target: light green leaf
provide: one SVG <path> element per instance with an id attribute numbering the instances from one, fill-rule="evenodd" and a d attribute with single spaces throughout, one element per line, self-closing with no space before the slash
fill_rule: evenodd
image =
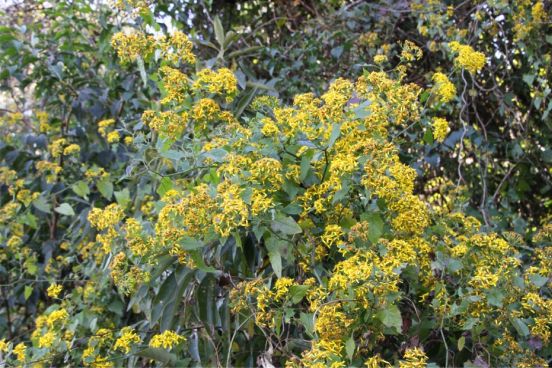
<path id="1" fill-rule="evenodd" d="M 349 360 L 350 361 L 352 360 L 356 346 L 354 338 L 351 336 L 346 342 L 345 346 L 346 350 L 346 353 Z"/>
<path id="2" fill-rule="evenodd" d="M 106 198 L 106 199 L 111 200 L 113 193 L 113 185 L 109 180 L 105 179 L 100 181 L 96 184 L 96 185 L 101 194 Z"/>
<path id="3" fill-rule="evenodd" d="M 292 303 L 296 304 L 300 302 L 307 293 L 310 288 L 310 286 L 306 285 L 292 285 L 290 288 L 289 295 L 290 293 Z"/>
<path id="4" fill-rule="evenodd" d="M 402 317 L 400 311 L 396 305 L 391 305 L 377 313 L 377 316 L 380 320 L 386 327 L 394 329 L 397 333 L 401 333 L 402 323 Z"/>
<path id="5" fill-rule="evenodd" d="M 215 39 L 222 49 L 224 45 L 225 37 L 224 30 L 220 19 L 218 16 L 215 16 L 213 22 L 215 37 Z"/>
<path id="6" fill-rule="evenodd" d="M 331 148 L 339 137 L 340 136 L 341 128 L 341 124 L 333 124 L 332 131 L 329 140 L 328 144 L 328 148 Z"/>
<path id="7" fill-rule="evenodd" d="M 457 344 L 458 349 L 459 351 L 463 350 L 463 349 L 465 346 L 465 337 L 463 336 L 461 336 L 458 341 Z"/>
<path id="8" fill-rule="evenodd" d="M 526 324 L 519 318 L 512 318 L 511 320 L 512 324 L 518 333 L 524 337 L 528 336 L 530 331 Z"/>
<path id="9" fill-rule="evenodd" d="M 33 287 L 29 286 L 25 286 L 24 291 L 24 299 L 27 300 L 31 295 L 33 291 Z"/>
<path id="10" fill-rule="evenodd" d="M 32 202 L 33 206 L 39 210 L 43 212 L 50 213 L 51 211 L 51 209 L 50 204 L 49 204 L 44 196 L 40 196 Z"/>
<path id="11" fill-rule="evenodd" d="M 353 109 L 353 113 L 354 113 L 356 119 L 364 119 L 370 115 L 372 113 L 367 109 L 368 105 L 369 107 L 371 103 L 372 102 L 367 100 L 359 105 Z"/>
<path id="12" fill-rule="evenodd" d="M 56 207 L 55 210 L 58 213 L 68 216 L 74 216 L 75 214 L 75 213 L 72 207 L 67 203 L 63 203 L 59 205 L 61 206 Z"/>
<path id="13" fill-rule="evenodd" d="M 281 255 L 280 250 L 277 243 L 277 239 L 271 237 L 266 240 L 265 244 L 268 251 L 269 260 L 274 271 L 278 278 L 282 278 L 282 259 Z"/>
<path id="14" fill-rule="evenodd" d="M 302 232 L 301 228 L 295 221 L 292 217 L 288 216 L 286 217 L 280 216 L 275 219 L 271 222 L 271 226 L 272 230 L 288 235 L 292 235 L 297 234 Z"/>
<path id="15" fill-rule="evenodd" d="M 72 190 L 79 196 L 85 199 L 88 199 L 88 195 L 90 194 L 90 190 L 88 184 L 84 181 L 79 181 L 72 185 Z"/>
<path id="16" fill-rule="evenodd" d="M 146 70 L 145 69 L 144 60 L 140 57 L 138 57 L 137 62 L 138 67 L 140 75 L 142 79 L 144 87 L 146 87 L 148 79 Z"/>
<path id="17" fill-rule="evenodd" d="M 377 242 L 382 235 L 383 235 L 384 223 L 380 215 L 376 213 L 366 213 L 361 216 L 362 219 L 368 222 L 369 226 L 368 235 L 369 240 L 373 243 Z"/>
<path id="18" fill-rule="evenodd" d="M 204 244 L 203 242 L 190 237 L 186 237 L 181 241 L 179 243 L 183 249 L 188 250 L 192 250 L 201 248 L 205 245 Z"/>
<path id="19" fill-rule="evenodd" d="M 130 193 L 128 188 L 124 188 L 123 190 L 119 191 L 115 191 L 114 194 L 117 202 L 122 208 L 126 208 L 128 204 L 130 201 Z"/>
<path id="20" fill-rule="evenodd" d="M 163 177 L 160 181 L 160 183 L 157 189 L 157 193 L 162 197 L 166 192 L 173 188 L 173 184 L 171 179 L 168 177 Z"/>

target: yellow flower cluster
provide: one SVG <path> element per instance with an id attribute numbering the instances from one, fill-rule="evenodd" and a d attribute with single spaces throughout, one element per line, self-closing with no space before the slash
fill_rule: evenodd
<path id="1" fill-rule="evenodd" d="M 467 45 L 463 45 L 456 41 L 454 41 L 449 43 L 449 48 L 454 52 L 459 54 L 455 59 L 455 64 L 462 68 L 467 69 L 470 73 L 474 74 L 483 68 L 486 62 L 485 55 L 480 52 L 476 52 L 471 46 Z"/>
<path id="2" fill-rule="evenodd" d="M 404 356 L 404 360 L 400 361 L 399 368 L 423 368 L 427 366 L 427 361 L 428 359 L 426 355 L 423 350 L 417 347 L 409 348 L 405 351 Z"/>
<path id="3" fill-rule="evenodd" d="M 155 39 L 150 35 L 146 35 L 140 32 L 133 30 L 134 31 L 123 33 L 125 32 L 118 32 L 112 37 L 111 44 L 116 51 L 118 56 L 122 63 L 126 63 L 135 61 L 139 58 L 146 59 L 153 53 L 154 49 Z"/>
<path id="4" fill-rule="evenodd" d="M 154 54 L 155 50 L 161 50 L 163 58 L 174 65 L 181 61 L 191 64 L 195 63 L 195 56 L 192 51 L 193 45 L 186 35 L 180 31 L 176 31 L 168 37 L 164 36 L 156 37 L 133 30 L 129 32 L 118 32 L 112 37 L 111 44 L 116 51 L 118 56 L 122 63 L 134 62 L 138 59 L 147 60 Z"/>
<path id="5" fill-rule="evenodd" d="M 433 131 L 433 136 L 435 140 L 442 143 L 448 134 L 449 130 L 449 125 L 447 120 L 443 118 L 437 117 L 435 118 L 434 118 L 432 123 Z"/>
<path id="6" fill-rule="evenodd" d="M 446 103 L 452 100 L 456 95 L 456 89 L 455 85 L 451 82 L 445 74 L 438 72 L 433 74 L 432 80 L 433 80 L 435 84 L 433 89 L 435 94 L 436 94 L 441 102 Z"/>
<path id="7" fill-rule="evenodd" d="M 168 66 L 164 66 L 159 69 L 162 76 L 163 85 L 166 91 L 166 96 L 160 101 L 163 105 L 171 102 L 181 103 L 184 101 L 189 85 L 187 76 L 183 73 L 177 69 Z"/>
<path id="8" fill-rule="evenodd" d="M 408 62 L 419 60 L 423 55 L 422 50 L 416 45 L 412 42 L 408 40 L 406 40 L 403 46 L 401 53 L 401 58 Z"/>
<path id="9" fill-rule="evenodd" d="M 47 295 L 52 298 L 58 298 L 59 294 L 61 293 L 63 289 L 62 285 L 56 284 L 54 283 L 49 286 L 47 290 Z"/>
<path id="10" fill-rule="evenodd" d="M 188 119 L 188 114 L 185 112 L 178 114 L 171 111 L 159 112 L 151 110 L 146 110 L 142 116 L 142 121 L 153 130 L 156 131 L 164 136 L 175 140 L 180 138 L 185 130 Z"/>
<path id="11" fill-rule="evenodd" d="M 211 94 L 225 97 L 226 102 L 231 102 L 237 94 L 238 90 L 237 85 L 237 80 L 232 71 L 227 68 L 221 68 L 216 71 L 209 69 L 203 69 L 196 74 L 196 79 L 192 85 L 192 89 L 196 92 L 200 92 L 200 91 Z"/>
<path id="12" fill-rule="evenodd" d="M 111 276 L 115 284 L 122 293 L 126 295 L 129 295 L 134 292 L 141 285 L 150 281 L 150 276 L 149 272 L 143 270 L 139 267 L 135 265 L 131 265 L 124 252 L 120 252 L 114 256 L 112 261 L 109 266 L 111 271 Z"/>
<path id="13" fill-rule="evenodd" d="M 167 349 L 171 349 L 181 343 L 186 341 L 186 338 L 170 330 L 167 330 L 159 334 L 154 335 L 150 340 L 149 345 L 150 347 Z"/>
<path id="14" fill-rule="evenodd" d="M 138 344 L 142 341 L 140 337 L 135 331 L 132 327 L 123 327 L 120 333 L 120 337 L 116 341 L 113 347 L 115 350 L 119 350 L 126 354 L 130 352 L 132 345 Z"/>
<path id="15" fill-rule="evenodd" d="M 48 148 L 53 158 L 56 158 L 62 155 L 64 149 L 67 145 L 67 140 L 64 138 L 59 138 L 51 143 Z"/>
<path id="16" fill-rule="evenodd" d="M 99 230 L 105 230 L 114 226 L 120 222 L 124 216 L 123 210 L 115 203 L 108 205 L 105 209 L 93 208 L 90 212 L 88 216 L 89 221 L 92 226 Z"/>

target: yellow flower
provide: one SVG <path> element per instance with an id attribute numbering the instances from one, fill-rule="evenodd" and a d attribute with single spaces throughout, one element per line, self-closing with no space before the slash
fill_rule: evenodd
<path id="1" fill-rule="evenodd" d="M 52 331 L 49 331 L 44 334 L 40 336 L 38 342 L 38 346 L 41 348 L 49 348 L 53 345 L 56 338 L 56 334 Z"/>
<path id="2" fill-rule="evenodd" d="M 467 45 L 462 45 L 456 41 L 448 43 L 451 50 L 459 54 L 455 59 L 455 62 L 459 67 L 467 69 L 470 73 L 474 74 L 475 73 L 483 68 L 486 62 L 484 54 L 480 52 L 476 52 L 471 46 Z"/>
<path id="3" fill-rule="evenodd" d="M 63 289 L 63 288 L 61 285 L 57 284 L 54 283 L 49 286 L 47 290 L 47 295 L 52 298 L 57 298 Z"/>
<path id="4" fill-rule="evenodd" d="M 198 72 L 195 80 L 192 86 L 192 89 L 197 92 L 203 91 L 212 94 L 225 96 L 227 102 L 231 102 L 237 93 L 238 92 L 237 85 L 237 80 L 233 73 L 228 68 L 222 68 L 214 72 L 210 69 L 204 69 Z"/>
<path id="5" fill-rule="evenodd" d="M 66 146 L 67 141 L 65 138 L 61 138 L 52 142 L 48 147 L 52 157 L 56 158 L 60 156 L 63 152 L 65 144 Z"/>
<path id="6" fill-rule="evenodd" d="M 151 347 L 158 348 L 171 349 L 175 346 L 186 340 L 185 337 L 181 336 L 170 330 L 166 330 L 160 334 L 156 334 L 150 339 L 149 346 Z"/>
<path id="7" fill-rule="evenodd" d="M 27 348 L 24 343 L 18 343 L 13 350 L 13 354 L 15 354 L 16 358 L 19 362 L 24 362 L 26 357 L 26 350 Z"/>
<path id="8" fill-rule="evenodd" d="M 441 142 L 443 142 L 447 135 L 449 130 L 449 126 L 447 121 L 446 119 L 437 117 L 438 118 L 434 118 L 432 123 L 433 129 L 433 135 L 436 141 Z"/>
<path id="9" fill-rule="evenodd" d="M 126 33 L 120 32 L 113 35 L 111 42 L 112 47 L 117 51 L 117 54 L 122 63 L 132 62 L 141 57 L 144 59 L 148 58 L 153 52 L 154 48 L 154 42 L 153 37 L 147 36 L 143 33 L 136 31 Z"/>
<path id="10" fill-rule="evenodd" d="M 63 324 L 69 317 L 69 315 L 66 310 L 63 307 L 62 309 L 56 310 L 50 313 L 47 318 L 47 323 L 50 328 L 54 327 L 55 325 L 59 323 Z"/>
<path id="11" fill-rule="evenodd" d="M 382 54 L 377 54 L 379 55 L 374 56 L 374 62 L 377 64 L 382 64 L 388 60 L 387 56 Z"/>
<path id="12" fill-rule="evenodd" d="M 440 101 L 444 103 L 451 101 L 455 97 L 456 93 L 456 89 L 455 85 L 451 82 L 445 74 L 438 72 L 433 75 L 432 79 L 435 83 L 434 90 L 435 94 L 439 97 Z"/>
<path id="13" fill-rule="evenodd" d="M 113 348 L 116 350 L 120 350 L 126 354 L 130 353 L 131 345 L 140 343 L 141 339 L 136 333 L 132 327 L 123 327 L 121 331 L 121 335 L 117 340 Z"/>
<path id="14" fill-rule="evenodd" d="M 120 139 L 120 135 L 118 131 L 113 131 L 109 133 L 108 132 L 107 139 L 106 137 L 108 143 L 115 143 L 119 141 Z"/>
<path id="15" fill-rule="evenodd" d="M 533 5 L 531 12 L 533 19 L 534 22 L 544 22 L 547 20 L 548 16 L 543 3 L 541 0 Z"/>
<path id="16" fill-rule="evenodd" d="M 186 75 L 181 72 L 177 69 L 168 66 L 164 66 L 159 69 L 162 75 L 163 84 L 167 94 L 166 97 L 161 100 L 161 103 L 164 104 L 171 102 L 183 103 L 186 94 L 185 94 L 188 89 L 188 79 Z"/>
<path id="17" fill-rule="evenodd" d="M 409 348 L 405 351 L 404 356 L 404 360 L 399 361 L 399 368 L 425 368 L 427 365 L 427 361 L 428 359 L 426 355 L 423 350 L 417 347 Z"/>
<path id="18" fill-rule="evenodd" d="M 66 147 L 65 148 L 63 152 L 64 155 L 70 155 L 81 152 L 80 151 L 80 146 L 77 144 L 72 144 Z"/>
<path id="19" fill-rule="evenodd" d="M 8 343 L 6 343 L 5 339 L 0 339 L 0 352 L 7 352 L 8 350 Z"/>
<path id="20" fill-rule="evenodd" d="M 116 203 L 112 203 L 104 209 L 94 208 L 89 212 L 88 219 L 92 226 L 99 230 L 104 230 L 110 227 L 114 226 L 121 221 L 124 216 L 123 210 Z"/>
<path id="21" fill-rule="evenodd" d="M 412 42 L 408 40 L 406 40 L 403 46 L 401 53 L 401 57 L 408 62 L 418 60 L 423 56 L 422 50 L 416 45 Z"/>
<path id="22" fill-rule="evenodd" d="M 175 31 L 171 36 L 168 42 L 164 45 L 162 45 L 162 48 L 169 49 L 171 50 L 166 54 L 167 59 L 172 63 L 176 63 L 180 60 L 190 64 L 194 64 L 196 59 L 192 51 L 193 43 L 189 39 L 183 32 L 179 31 Z"/>
<path id="23" fill-rule="evenodd" d="M 344 233 L 340 226 L 338 225 L 333 224 L 325 227 L 324 232 L 321 238 L 323 243 L 328 247 L 330 247 L 333 245 L 337 245 Z"/>

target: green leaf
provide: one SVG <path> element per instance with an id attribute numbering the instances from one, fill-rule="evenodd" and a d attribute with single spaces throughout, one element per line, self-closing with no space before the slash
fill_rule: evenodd
<path id="1" fill-rule="evenodd" d="M 216 269 L 210 266 L 207 266 L 204 260 L 202 255 L 199 250 L 191 250 L 190 249 L 189 254 L 197 268 L 198 269 L 205 272 L 212 273 L 217 271 Z"/>
<path id="2" fill-rule="evenodd" d="M 140 75 L 142 79 L 144 87 L 147 87 L 147 83 L 148 79 L 146 70 L 145 69 L 144 60 L 140 57 L 138 57 L 137 62 L 138 67 Z"/>
<path id="3" fill-rule="evenodd" d="M 377 316 L 383 324 L 386 327 L 394 329 L 397 333 L 401 333 L 402 323 L 402 317 L 400 311 L 396 305 L 389 305 L 387 308 L 377 313 Z"/>
<path id="4" fill-rule="evenodd" d="M 24 299 L 27 300 L 31 295 L 33 291 L 33 287 L 29 286 L 25 286 L 24 291 Z"/>
<path id="5" fill-rule="evenodd" d="M 433 134 L 431 130 L 429 129 L 427 130 L 426 130 L 423 136 L 423 139 L 426 144 L 433 144 L 434 140 Z"/>
<path id="6" fill-rule="evenodd" d="M 213 24 L 214 28 L 215 38 L 218 44 L 220 45 L 221 49 L 222 49 L 224 45 L 225 37 L 224 31 L 220 18 L 217 16 L 214 17 Z"/>
<path id="7" fill-rule="evenodd" d="M 56 207 L 55 210 L 58 213 L 68 216 L 74 216 L 75 214 L 75 213 L 72 207 L 67 203 L 63 203 L 59 205 L 61 206 Z"/>
<path id="8" fill-rule="evenodd" d="M 183 249 L 188 250 L 193 250 L 201 248 L 205 245 L 204 244 L 203 242 L 190 237 L 185 237 L 184 239 L 179 242 L 179 243 Z"/>
<path id="9" fill-rule="evenodd" d="M 81 180 L 72 185 L 72 190 L 79 196 L 85 199 L 88 199 L 88 195 L 90 194 L 90 190 L 88 184 L 84 181 Z"/>
<path id="10" fill-rule="evenodd" d="M 108 200 L 111 200 L 113 193 L 113 185 L 109 180 L 105 179 L 100 181 L 96 184 L 96 185 L 102 196 Z"/>
<path id="11" fill-rule="evenodd" d="M 305 330 L 309 336 L 314 337 L 314 327 L 313 314 L 311 313 L 305 313 L 301 312 L 300 315 L 300 320 Z"/>
<path id="12" fill-rule="evenodd" d="M 491 291 L 487 293 L 487 298 L 488 304 L 494 306 L 498 307 L 502 307 L 503 306 L 503 302 L 502 302 L 505 297 L 505 296 L 500 290 L 495 288 L 491 290 Z"/>
<path id="13" fill-rule="evenodd" d="M 117 202 L 122 208 L 126 208 L 128 204 L 130 201 L 130 193 L 128 188 L 124 188 L 123 190 L 119 191 L 115 191 L 114 194 Z"/>
<path id="14" fill-rule="evenodd" d="M 277 243 L 277 238 L 271 237 L 266 240 L 265 244 L 267 249 L 270 262 L 273 269 L 278 278 L 282 278 L 282 259 L 281 255 L 280 250 Z"/>
<path id="15" fill-rule="evenodd" d="M 271 222 L 271 226 L 272 230 L 288 235 L 292 235 L 301 233 L 302 231 L 301 227 L 297 224 L 293 218 L 289 216 L 285 217 L 281 216 L 275 219 Z"/>
<path id="16" fill-rule="evenodd" d="M 292 285 L 290 288 L 290 294 L 292 303 L 295 304 L 300 302 L 310 289 L 310 286 L 306 285 Z"/>
<path id="17" fill-rule="evenodd" d="M 331 49 L 330 53 L 334 58 L 339 59 L 339 58 L 343 53 L 344 47 L 342 46 L 338 46 L 336 47 Z"/>
<path id="18" fill-rule="evenodd" d="M 542 276 L 538 274 L 530 274 L 528 277 L 531 282 L 538 288 L 540 288 L 546 284 L 548 280 L 548 278 L 544 276 Z"/>
<path id="19" fill-rule="evenodd" d="M 177 359 L 176 355 L 169 352 L 163 349 L 159 348 L 148 348 L 141 350 L 137 351 L 136 354 L 137 355 L 163 363 L 168 365 L 172 365 Z"/>
<path id="20" fill-rule="evenodd" d="M 378 213 L 366 213 L 361 216 L 363 220 L 367 221 L 369 225 L 368 230 L 368 236 L 369 240 L 373 243 L 377 242 L 382 235 L 383 235 L 384 223 L 381 217 Z"/>
<path id="21" fill-rule="evenodd" d="M 354 113 L 356 119 L 364 119 L 370 115 L 372 113 L 366 108 L 371 105 L 371 101 L 367 100 L 359 105 L 353 109 L 353 113 Z"/>
<path id="22" fill-rule="evenodd" d="M 328 144 L 328 148 L 331 148 L 339 137 L 340 136 L 341 128 L 341 124 L 333 124 L 332 131 L 329 140 Z"/>
<path id="23" fill-rule="evenodd" d="M 33 206 L 39 210 L 46 213 L 50 213 L 51 211 L 51 207 L 44 196 L 40 196 L 32 202 Z"/>
<path id="24" fill-rule="evenodd" d="M 518 333 L 524 337 L 528 336 L 529 334 L 529 329 L 525 323 L 519 318 L 512 318 L 511 321 L 512 324 Z"/>
<path id="25" fill-rule="evenodd" d="M 345 346 L 346 350 L 346 353 L 349 360 L 350 361 L 352 360 L 356 346 L 354 338 L 351 336 L 346 342 Z"/>
<path id="26" fill-rule="evenodd" d="M 279 251 L 269 251 L 269 257 L 271 265 L 277 277 L 280 278 L 282 277 L 282 260 Z"/>
<path id="27" fill-rule="evenodd" d="M 162 197 L 165 193 L 173 188 L 173 184 L 171 179 L 168 177 L 163 177 L 160 181 L 160 183 L 157 189 L 157 193 Z"/>
<path id="28" fill-rule="evenodd" d="M 458 340 L 457 344 L 458 350 L 459 351 L 463 350 L 463 349 L 465 346 L 465 337 L 463 336 L 461 336 Z"/>
<path id="29" fill-rule="evenodd" d="M 536 75 L 532 74 L 524 74 L 522 78 L 525 83 L 529 86 L 533 86 L 532 85 L 536 77 Z"/>

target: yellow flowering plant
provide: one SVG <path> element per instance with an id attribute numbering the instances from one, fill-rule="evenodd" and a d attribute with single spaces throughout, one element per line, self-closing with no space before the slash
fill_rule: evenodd
<path id="1" fill-rule="evenodd" d="M 457 360 L 477 359 L 483 349 L 491 355 L 492 363 L 503 364 L 513 359 L 501 338 L 507 334 L 526 357 L 540 363 L 540 352 L 530 351 L 528 335 L 545 343 L 549 338 L 547 312 L 552 304 L 546 298 L 524 303 L 528 290 L 543 290 L 549 273 L 537 276 L 521 261 L 520 244 L 505 239 L 506 235 L 484 231 L 479 220 L 452 209 L 433 208 L 415 193 L 416 171 L 402 162 L 392 133 L 420 120 L 425 112 L 420 101 L 421 88 L 405 82 L 406 70 L 398 67 L 395 72 L 367 71 L 355 81 L 337 78 L 320 97 L 310 93 L 296 95 L 291 105 L 261 97 L 253 103 L 257 113 L 240 119 L 228 104 L 237 92 L 237 81 L 228 72 L 202 71 L 196 76 L 190 71 L 178 80 L 178 91 L 168 93 L 164 103 L 144 113 L 143 142 L 161 158 L 151 179 L 160 195 L 152 215 L 122 211 L 115 205 L 89 213 L 91 224 L 100 232 L 95 240 L 107 251 L 115 255 L 110 265 L 111 276 L 121 292 L 132 297 L 130 307 L 141 310 L 151 303 L 168 307 L 153 310 L 148 322 L 166 331 L 151 338 L 149 347 L 169 349 L 185 338 L 170 331 L 176 327 L 192 329 L 186 341 L 210 353 L 190 358 L 214 365 L 239 364 L 241 347 L 269 341 L 273 349 L 268 359 L 289 366 L 330 366 L 396 364 L 402 367 L 420 367 L 432 364 L 454 365 Z M 437 73 L 436 81 L 442 103 L 450 101 L 456 91 L 445 76 Z M 448 132 L 447 120 L 437 117 L 432 124 L 434 139 L 443 142 Z M 417 46 L 407 42 L 402 57 L 407 64 L 422 56 Z M 305 344 L 290 344 L 290 337 L 309 341 Z M 222 343 L 225 332 L 231 335 L 231 344 Z M 397 355 L 401 341 L 410 347 Z M 194 329 L 198 317 L 206 330 Z M 422 343 L 435 334 L 435 344 Z M 200 303 L 192 303 L 187 295 L 195 295 Z"/>
<path id="2" fill-rule="evenodd" d="M 418 40 L 383 43 L 384 33 L 365 30 L 354 46 L 368 49 L 368 61 L 345 78 L 332 74 L 319 86 L 279 99 L 261 83 L 254 83 L 233 63 L 225 63 L 223 49 L 238 38 L 234 32 L 225 33 L 218 17 L 212 23 L 221 50 L 209 61 L 178 26 L 165 29 L 154 20 L 155 1 L 116 1 L 118 9 L 132 9 L 143 17 L 118 29 L 106 28 L 98 44 L 119 59 L 119 66 L 104 55 L 103 64 L 84 73 L 102 77 L 84 86 L 79 78 L 83 64 L 97 62 L 85 49 L 76 53 L 84 58 L 71 62 L 58 55 L 61 64 L 33 64 L 30 70 L 47 69 L 52 75 L 36 86 L 44 94 L 54 85 L 62 97 L 50 96 L 30 114 L 10 113 L 1 127 L 8 137 L 1 147 L 0 274 L 2 285 L 0 356 L 9 365 L 70 365 L 90 367 L 142 366 L 244 366 L 329 367 L 546 366 L 551 359 L 552 317 L 552 226 L 546 225 L 525 232 L 494 229 L 484 209 L 466 206 L 466 191 L 449 177 L 440 177 L 419 153 L 440 150 L 467 164 L 466 146 L 480 144 L 461 135 L 470 133 L 467 109 L 455 110 L 476 92 L 467 91 L 493 65 L 462 36 L 451 34 L 442 47 L 449 62 L 420 75 L 413 74 L 425 61 L 428 46 Z M 429 16 L 417 0 L 408 5 L 419 17 L 419 34 L 430 35 L 455 12 L 438 2 L 428 2 Z M 539 2 L 525 11 L 538 23 L 546 22 L 545 5 Z M 84 16 L 95 9 L 59 4 L 50 19 L 69 9 Z M 327 51 L 336 60 L 345 50 L 337 46 Z M 355 8 L 359 4 L 332 2 L 331 7 Z M 23 137 L 29 123 L 38 136 Z M 198 43 L 214 50 L 218 48 L 203 39 Z M 258 68 L 271 66 L 263 60 Z M 33 37 L 25 46 L 34 47 Z"/>

